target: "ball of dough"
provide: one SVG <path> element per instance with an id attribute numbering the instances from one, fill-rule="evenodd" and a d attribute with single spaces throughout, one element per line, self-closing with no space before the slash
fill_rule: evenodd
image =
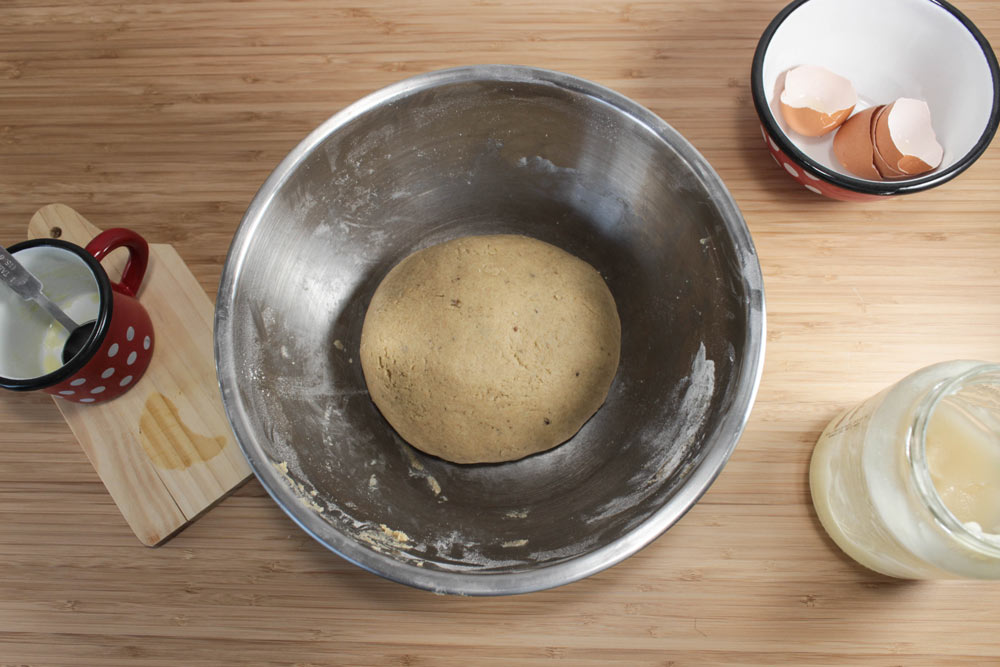
<path id="1" fill-rule="evenodd" d="M 389 272 L 375 291 L 364 320 L 360 349 L 363 372 L 374 403 L 402 438 L 422 451 L 457 463 L 503 462 L 547 450 L 571 438 L 605 401 L 620 358 L 620 323 L 614 300 L 601 275 L 589 264 L 550 244 L 519 235 L 467 236 L 418 251 L 404 259 Z"/>

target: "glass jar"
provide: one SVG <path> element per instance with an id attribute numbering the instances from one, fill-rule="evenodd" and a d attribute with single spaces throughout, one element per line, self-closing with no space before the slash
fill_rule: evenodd
<path id="1" fill-rule="evenodd" d="M 810 483 L 813 502 L 823 527 L 843 551 L 868 568 L 895 577 L 918 579 L 958 578 L 1000 579 L 1000 365 L 971 361 L 951 361 L 924 368 L 833 419 L 819 438 L 811 460 Z"/>

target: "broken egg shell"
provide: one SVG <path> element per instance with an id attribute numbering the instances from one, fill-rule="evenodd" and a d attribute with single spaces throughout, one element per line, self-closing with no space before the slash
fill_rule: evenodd
<path id="1" fill-rule="evenodd" d="M 889 105 L 882 105 L 876 110 L 871 120 L 870 132 L 873 149 L 874 164 L 883 179 L 895 179 L 904 178 L 908 176 L 888 162 L 882 154 L 876 137 L 878 124 L 887 111 Z"/>
<path id="2" fill-rule="evenodd" d="M 904 173 L 913 176 L 924 174 L 936 168 L 928 164 L 919 158 L 913 156 L 903 155 L 898 164 L 900 170 Z"/>
<path id="3" fill-rule="evenodd" d="M 876 156 L 876 165 L 885 178 L 901 178 L 910 175 L 900 169 L 899 165 L 902 155 L 894 145 L 889 135 L 888 122 L 888 116 L 895 103 L 884 106 L 883 110 L 877 114 L 872 124 L 872 135 Z"/>
<path id="4" fill-rule="evenodd" d="M 943 155 L 943 149 L 937 141 L 931 122 L 929 108 L 925 101 L 906 98 L 900 98 L 888 106 L 876 121 L 874 128 L 874 140 L 876 149 L 890 167 L 903 176 L 915 176 L 928 172 L 940 165 Z"/>
<path id="5" fill-rule="evenodd" d="M 852 174 L 861 178 L 877 181 L 882 180 L 880 174 L 874 165 L 874 147 L 871 134 L 872 117 L 880 107 L 871 107 L 860 112 L 849 118 L 840 128 L 835 135 L 833 141 L 834 154 L 843 167 Z"/>
<path id="6" fill-rule="evenodd" d="M 816 137 L 824 135 L 842 125 L 854 110 L 853 106 L 847 109 L 840 110 L 832 114 L 827 114 L 808 107 L 792 107 L 781 101 L 780 106 L 784 119 L 792 130 L 805 136 Z"/>
<path id="7" fill-rule="evenodd" d="M 801 135 L 812 137 L 821 136 L 837 128 L 849 118 L 857 103 L 857 94 L 852 83 L 847 79 L 818 65 L 801 65 L 784 72 L 784 84 L 779 96 L 779 104 L 783 117 L 790 128 Z"/>

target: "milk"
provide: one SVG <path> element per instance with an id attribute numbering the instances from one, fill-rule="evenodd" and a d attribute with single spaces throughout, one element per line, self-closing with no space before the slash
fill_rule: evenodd
<path id="1" fill-rule="evenodd" d="M 860 404 L 845 411 L 829 423 L 816 444 L 810 466 L 810 484 L 814 507 L 824 529 L 842 550 L 864 566 L 890 576 L 923 579 L 964 577 L 1000 580 L 1000 366 L 969 361 L 953 361 L 924 368 Z"/>
<path id="2" fill-rule="evenodd" d="M 946 396 L 939 403 L 928 422 L 925 442 L 927 465 L 935 487 L 946 507 L 971 530 L 991 534 L 1000 540 L 1000 424 L 995 416 L 984 410 L 969 406 L 953 397 Z"/>

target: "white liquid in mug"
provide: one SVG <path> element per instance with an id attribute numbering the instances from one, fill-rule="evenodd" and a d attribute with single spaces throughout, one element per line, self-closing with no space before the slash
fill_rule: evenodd
<path id="1" fill-rule="evenodd" d="M 11 290 L 0 289 L 0 377 L 29 383 L 62 368 L 62 352 L 69 333 L 57 323 L 49 313 L 32 301 L 24 300 Z M 42 283 L 44 294 L 67 313 L 76 323 L 84 324 L 97 318 L 100 308 L 101 281 L 86 260 L 82 249 L 75 251 L 61 246 L 42 243 L 17 250 L 15 254 L 18 261 Z"/>
<path id="2" fill-rule="evenodd" d="M 62 355 L 65 344 L 69 336 L 69 332 L 54 320 L 46 330 L 42 340 L 41 351 L 41 366 L 44 374 L 53 372 L 63 365 Z M 80 295 L 57 303 L 70 318 L 81 325 L 91 322 L 97 317 L 99 310 L 99 297 L 96 293 Z"/>

